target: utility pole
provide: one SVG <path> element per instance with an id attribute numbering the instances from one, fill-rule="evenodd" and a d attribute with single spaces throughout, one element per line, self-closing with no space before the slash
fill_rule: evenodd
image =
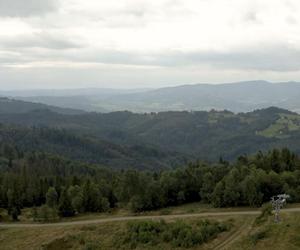
<path id="1" fill-rule="evenodd" d="M 287 199 L 290 198 L 290 195 L 286 194 L 279 194 L 281 195 L 274 196 L 271 198 L 271 202 L 273 209 L 275 213 L 275 222 L 278 223 L 280 222 L 280 219 L 279 214 L 280 210 L 286 202 Z"/>

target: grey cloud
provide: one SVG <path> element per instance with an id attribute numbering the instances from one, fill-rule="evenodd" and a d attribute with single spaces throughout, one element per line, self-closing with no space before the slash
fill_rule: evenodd
<path id="1" fill-rule="evenodd" d="M 29 58 L 25 58 L 22 56 L 18 54 L 12 54 L 0 53 L 0 65 L 4 66 L 6 65 L 10 65 L 23 63 L 27 63 Z"/>
<path id="2" fill-rule="evenodd" d="M 43 14 L 57 10 L 59 6 L 58 1 L 59 0 L 0 0 L 0 16 L 5 17 L 25 17 L 43 15 Z"/>
<path id="3" fill-rule="evenodd" d="M 67 38 L 63 37 L 62 38 L 59 34 L 55 35 L 45 32 L 38 32 L 40 33 L 35 33 L 28 35 L 22 35 L 15 37 L 12 38 L 0 37 L 0 48 L 12 50 L 16 49 L 37 48 L 51 49 L 58 50 L 62 50 L 82 47 L 82 45 Z"/>
<path id="4" fill-rule="evenodd" d="M 250 12 L 247 12 L 244 18 L 244 19 L 246 22 L 259 23 L 258 16 L 257 17 L 257 12 L 253 11 L 248 11 Z"/>
<path id="5" fill-rule="evenodd" d="M 290 25 L 297 25 L 298 23 L 297 19 L 295 17 L 291 15 L 290 15 L 286 17 L 286 22 Z"/>
<path id="6" fill-rule="evenodd" d="M 69 59 L 74 61 L 91 62 L 114 64 L 143 65 L 158 66 L 170 67 L 183 66 L 210 65 L 216 68 L 231 69 L 256 70 L 285 71 L 289 71 L 300 70 L 300 50 L 298 49 L 282 45 L 270 45 L 267 47 L 262 45 L 261 47 L 245 48 L 238 50 L 227 52 L 210 51 L 200 52 L 189 52 L 171 51 L 159 54 L 140 54 L 118 51 L 95 51 L 88 53 L 80 53 L 70 55 L 66 55 Z"/>
<path id="7" fill-rule="evenodd" d="M 201 51 L 189 52 L 173 51 L 163 52 L 159 54 L 153 54 L 139 53 L 111 50 L 95 50 L 84 48 L 76 50 L 76 52 L 65 50 L 51 50 L 40 53 L 32 53 L 33 49 L 27 53 L 24 50 L 22 59 L 27 58 L 28 62 L 37 61 L 67 61 L 81 63 L 93 63 L 114 64 L 125 65 L 146 66 L 175 67 L 198 66 L 206 65 L 219 70 L 225 69 L 234 70 L 254 70 L 265 71 L 284 72 L 300 70 L 300 50 L 298 49 L 282 45 L 270 45 L 267 47 L 262 45 L 261 47 L 255 47 L 243 48 L 239 50 L 234 50 L 229 52 L 211 51 L 199 52 Z"/>
<path id="8" fill-rule="evenodd" d="M 238 50 L 229 52 L 208 52 L 184 53 L 174 54 L 171 58 L 175 60 L 166 60 L 166 64 L 172 65 L 176 61 L 180 64 L 191 64 L 206 63 L 218 68 L 236 69 L 257 70 L 286 71 L 300 70 L 300 50 L 295 48 L 288 47 L 288 46 L 275 45 L 263 46 L 259 47 L 249 48 L 243 48 L 242 50 Z"/>

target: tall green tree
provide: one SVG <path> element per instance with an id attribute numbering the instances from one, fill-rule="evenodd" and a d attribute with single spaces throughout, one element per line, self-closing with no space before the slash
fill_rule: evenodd
<path id="1" fill-rule="evenodd" d="M 19 220 L 18 219 L 18 217 L 21 213 L 21 207 L 20 200 L 18 196 L 16 191 L 11 189 L 10 188 L 7 192 L 8 206 L 8 214 L 11 215 L 12 219 L 15 221 Z"/>
<path id="2" fill-rule="evenodd" d="M 46 204 L 51 208 L 56 208 L 58 204 L 58 195 L 56 189 L 54 187 L 50 187 L 47 192 L 46 195 Z"/>
<path id="3" fill-rule="evenodd" d="M 59 206 L 58 208 L 60 216 L 65 217 L 69 217 L 74 215 L 74 210 L 72 206 L 71 200 L 66 189 L 67 188 L 63 188 L 59 199 Z"/>

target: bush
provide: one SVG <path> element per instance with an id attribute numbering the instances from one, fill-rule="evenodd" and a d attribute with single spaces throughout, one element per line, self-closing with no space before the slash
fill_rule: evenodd
<path id="1" fill-rule="evenodd" d="M 125 242 L 133 244 L 139 243 L 146 244 L 150 243 L 151 244 L 156 244 L 158 239 L 160 235 L 164 230 L 164 228 L 166 224 L 164 222 L 146 221 L 142 221 L 140 222 L 130 222 L 128 225 L 127 233 L 128 233 L 127 237 L 125 237 Z"/>
<path id="2" fill-rule="evenodd" d="M 162 209 L 160 213 L 162 215 L 169 215 L 173 212 L 169 209 Z"/>
<path id="3" fill-rule="evenodd" d="M 255 222 L 255 224 L 259 225 L 267 221 L 270 215 L 271 217 L 272 213 L 272 205 L 270 204 L 266 204 L 262 206 L 261 213 L 256 219 Z"/>
<path id="4" fill-rule="evenodd" d="M 58 219 L 58 212 L 57 210 L 46 205 L 42 205 L 41 207 L 37 208 L 34 207 L 32 211 L 33 220 L 35 221 L 46 222 L 54 221 Z"/>
<path id="5" fill-rule="evenodd" d="M 261 230 L 263 231 L 259 231 L 250 236 L 250 240 L 254 246 L 255 245 L 256 245 L 258 241 L 263 239 L 267 237 L 268 233 L 268 231 L 266 230 Z"/>
<path id="6" fill-rule="evenodd" d="M 156 245 L 163 242 L 171 244 L 174 247 L 180 247 L 187 248 L 192 247 L 196 245 L 200 245 L 216 237 L 220 233 L 229 230 L 232 225 L 228 223 L 223 223 L 206 220 L 203 220 L 196 222 L 187 223 L 183 221 L 179 220 L 171 223 L 166 223 L 165 221 L 161 221 L 157 222 L 153 221 L 136 221 L 128 223 L 126 232 L 123 237 L 123 244 L 129 244 L 131 248 L 136 248 L 139 244 L 146 245 L 144 244 Z"/>
<path id="7" fill-rule="evenodd" d="M 84 250 L 95 250 L 100 249 L 100 247 L 98 243 L 94 242 L 87 242 L 84 247 Z"/>

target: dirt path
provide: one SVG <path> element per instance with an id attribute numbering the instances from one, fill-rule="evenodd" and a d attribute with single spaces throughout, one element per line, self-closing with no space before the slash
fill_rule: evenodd
<path id="1" fill-rule="evenodd" d="M 68 222 L 48 223 L 40 224 L 42 223 L 0 223 L 0 228 L 24 228 L 47 227 L 68 226 L 81 225 L 98 224 L 110 222 L 127 221 L 135 220 L 156 219 L 174 219 L 181 218 L 204 217 L 226 216 L 235 215 L 256 215 L 260 214 L 260 210 L 251 210 L 249 211 L 243 211 L 221 212 L 216 212 L 194 213 L 187 214 L 169 215 L 143 216 L 136 216 L 114 217 L 101 219 L 85 220 Z M 300 212 L 300 208 L 291 208 L 289 209 L 283 209 L 282 212 Z"/>
<path id="2" fill-rule="evenodd" d="M 214 247 L 213 249 L 216 250 L 226 249 L 230 249 L 229 247 L 235 242 L 248 232 L 251 228 L 254 218 L 248 217 L 250 218 L 245 219 L 244 223 L 231 235 L 222 242 Z"/>

